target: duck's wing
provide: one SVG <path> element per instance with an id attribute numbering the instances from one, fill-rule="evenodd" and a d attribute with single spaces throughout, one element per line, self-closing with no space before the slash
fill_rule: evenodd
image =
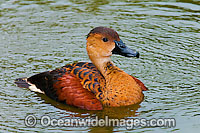
<path id="1" fill-rule="evenodd" d="M 130 75 L 138 84 L 141 88 L 143 92 L 144 91 L 147 91 L 148 89 L 140 80 Z"/>
<path id="2" fill-rule="evenodd" d="M 20 78 L 15 81 L 15 82 L 19 87 L 23 87 L 28 88 L 33 91 L 44 93 L 51 98 L 57 101 L 66 103 L 67 104 L 75 106 L 83 109 L 92 110 L 102 110 L 103 108 L 101 103 L 96 97 L 93 92 L 97 89 L 98 91 L 99 87 L 99 83 L 93 77 L 91 81 L 87 80 L 90 79 L 92 75 L 93 76 L 99 75 L 94 73 L 96 72 L 91 69 L 91 70 L 86 67 L 81 67 L 77 65 L 77 66 L 74 64 L 70 64 L 52 71 L 49 71 L 37 74 L 28 78 Z"/>
<path id="3" fill-rule="evenodd" d="M 83 86 L 83 88 L 84 88 L 92 92 L 96 95 L 101 95 L 102 91 L 103 88 L 100 87 L 105 85 L 105 80 L 104 78 L 98 70 L 94 65 L 95 64 L 84 62 L 79 62 L 77 63 L 71 64 L 72 67 L 68 66 L 69 65 L 63 66 L 68 68 L 70 67 L 70 73 L 76 76 L 80 81 Z M 101 86 L 100 85 L 101 83 Z"/>

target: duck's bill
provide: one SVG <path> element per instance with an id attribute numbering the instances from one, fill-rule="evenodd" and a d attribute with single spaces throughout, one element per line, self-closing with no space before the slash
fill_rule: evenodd
<path id="1" fill-rule="evenodd" d="M 118 41 L 114 41 L 115 43 L 115 47 L 112 52 L 112 54 L 117 54 L 127 57 L 135 57 L 139 58 L 139 52 L 136 51 L 129 48 L 124 44 L 122 40 Z"/>

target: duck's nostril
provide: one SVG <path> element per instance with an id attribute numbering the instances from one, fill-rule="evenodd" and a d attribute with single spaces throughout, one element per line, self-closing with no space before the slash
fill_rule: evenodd
<path id="1" fill-rule="evenodd" d="M 136 56 L 138 59 L 140 55 L 139 52 L 136 52 Z"/>

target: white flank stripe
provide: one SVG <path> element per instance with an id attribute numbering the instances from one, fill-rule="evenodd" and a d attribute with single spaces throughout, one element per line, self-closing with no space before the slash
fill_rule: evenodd
<path id="1" fill-rule="evenodd" d="M 45 94 L 44 92 L 39 89 L 33 84 L 27 81 L 27 79 L 28 78 L 24 79 L 25 81 L 26 79 L 26 82 L 30 85 L 29 88 L 30 90 L 36 92 L 40 93 Z"/>

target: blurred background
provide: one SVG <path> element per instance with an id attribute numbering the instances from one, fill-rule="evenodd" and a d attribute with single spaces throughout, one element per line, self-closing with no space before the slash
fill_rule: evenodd
<path id="1" fill-rule="evenodd" d="M 130 0 L 105 0 L 103 1 L 97 0 L 0 0 L 0 83 L 1 87 L 0 92 L 0 132 L 26 132 L 30 131 L 53 132 L 63 132 L 67 131 L 76 132 L 199 132 L 200 128 L 200 0 L 194 0 L 145 1 L 139 0 L 134 1 Z M 127 58 L 115 55 L 112 58 L 113 62 L 124 71 L 140 79 L 150 90 L 145 92 L 145 100 L 139 105 L 116 108 L 106 108 L 102 111 L 86 111 L 58 103 L 43 95 L 32 92 L 27 89 L 19 88 L 15 86 L 14 82 L 15 78 L 30 76 L 34 74 L 53 69 L 77 61 L 89 61 L 85 48 L 86 46 L 86 36 L 92 28 L 98 26 L 104 26 L 115 29 L 119 33 L 120 37 L 127 46 L 140 52 L 140 58 Z M 33 128 L 26 127 L 24 123 L 24 119 L 27 114 L 34 114 L 39 118 L 43 115 L 48 115 L 53 118 L 66 118 L 70 117 L 77 118 L 93 117 L 97 116 L 103 119 L 106 115 L 112 118 L 144 118 L 148 119 L 157 118 L 176 118 L 176 128 L 158 127 L 137 127 L 127 131 L 125 127 L 81 127 L 77 128 L 71 127 L 43 127 L 38 124 Z"/>

